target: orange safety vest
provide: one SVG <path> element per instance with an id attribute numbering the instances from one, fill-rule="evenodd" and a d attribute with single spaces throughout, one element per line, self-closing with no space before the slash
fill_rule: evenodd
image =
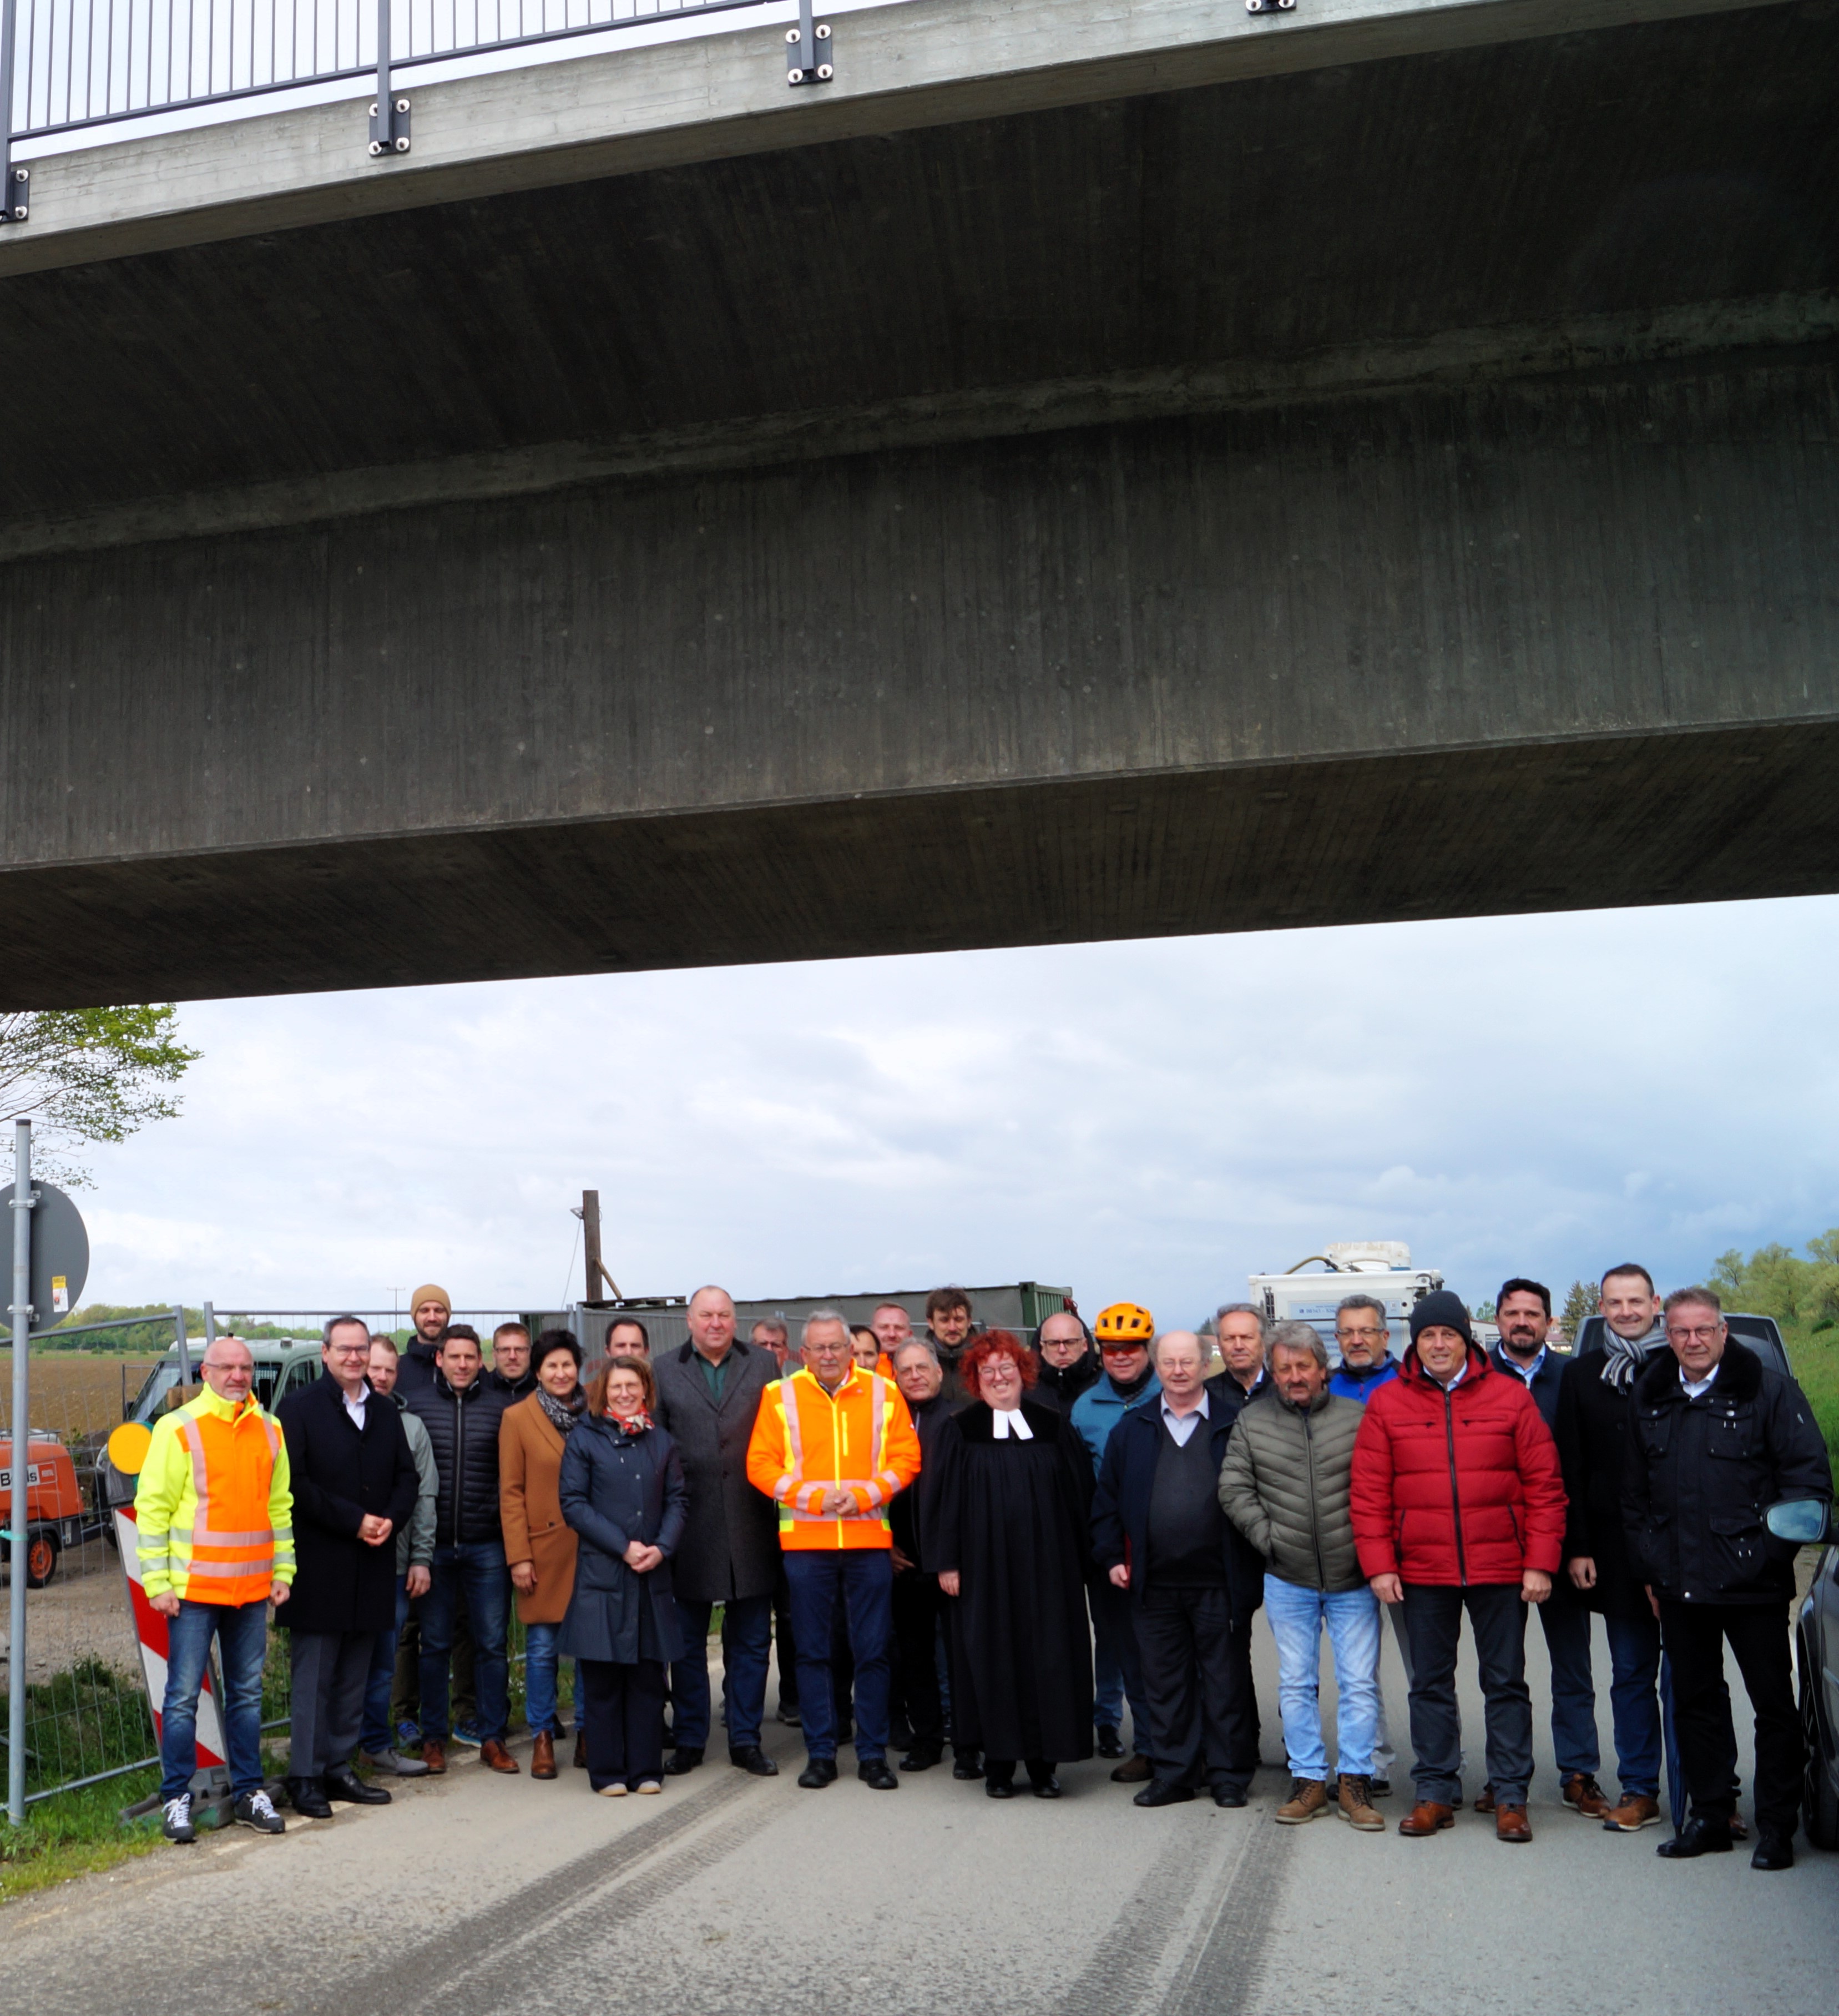
<path id="1" fill-rule="evenodd" d="M 921 1449 L 904 1399 L 892 1381 L 852 1365 L 833 1396 L 808 1370 L 781 1379 L 763 1393 L 747 1454 L 748 1479 L 779 1507 L 779 1540 L 783 1550 L 887 1549 L 893 1545 L 887 1507 L 919 1472 Z M 856 1502 L 855 1514 L 840 1517 L 820 1510 L 827 1491 L 848 1490 Z"/>
<path id="2" fill-rule="evenodd" d="M 237 1606 L 267 1600 L 275 1571 L 276 1535 L 270 1522 L 271 1485 L 282 1442 L 278 1426 L 258 1406 L 245 1406 L 232 1418 L 203 1413 L 181 1419 L 176 1438 L 190 1461 L 196 1506 L 189 1533 L 174 1528 L 172 1538 L 189 1539 L 189 1553 L 174 1581 L 180 1595 L 189 1600 Z"/>

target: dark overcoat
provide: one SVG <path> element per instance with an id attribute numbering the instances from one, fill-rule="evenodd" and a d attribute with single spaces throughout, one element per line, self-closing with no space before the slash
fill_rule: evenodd
<path id="1" fill-rule="evenodd" d="M 624 1436 L 603 1418 L 589 1418 L 567 1438 L 558 1484 L 563 1515 L 579 1538 L 573 1587 L 556 1642 L 560 1655 L 629 1665 L 643 1658 L 668 1662 L 682 1657 L 685 1647 L 672 1593 L 673 1558 L 679 1549 L 687 1521 L 687 1495 L 682 1463 L 668 1432 L 654 1426 L 637 1436 Z M 642 1575 L 625 1564 L 623 1553 L 634 1539 L 659 1547 L 666 1557 L 657 1567 Z"/>
<path id="2" fill-rule="evenodd" d="M 747 1453 L 762 1395 L 778 1376 L 777 1362 L 770 1350 L 735 1341 L 722 1401 L 714 1401 L 689 1343 L 653 1362 L 658 1392 L 655 1419 L 675 1442 L 689 1492 L 688 1523 L 674 1564 L 675 1593 L 686 1601 L 707 1603 L 772 1594 L 777 1587 L 780 1570 L 777 1507 L 747 1479 Z"/>
<path id="3" fill-rule="evenodd" d="M 290 1465 L 297 1571 L 289 1601 L 275 1607 L 277 1624 L 307 1633 L 381 1632 L 394 1624 L 396 1536 L 415 1511 L 418 1487 L 416 1465 L 397 1406 L 373 1394 L 368 1399 L 363 1431 L 350 1419 L 337 1382 L 326 1372 L 315 1384 L 288 1396 L 277 1409 Z M 358 1537 L 365 1514 L 382 1515 L 393 1522 L 390 1539 L 372 1547 Z"/>

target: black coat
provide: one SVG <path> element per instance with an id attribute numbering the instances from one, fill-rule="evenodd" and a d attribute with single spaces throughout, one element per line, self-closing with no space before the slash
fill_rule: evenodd
<path id="1" fill-rule="evenodd" d="M 1832 1476 L 1823 1438 L 1798 1385 L 1765 1366 L 1757 1355 L 1733 1338 L 1727 1340 L 1714 1384 L 1696 1400 L 1686 1396 L 1672 1352 L 1656 1352 L 1635 1381 L 1623 1489 L 1623 1517 L 1633 1571 L 1662 1596 L 1688 1603 L 1775 1604 L 1792 1600 L 1796 1544 L 1769 1535 L 1762 1517 L 1768 1507 L 1783 1499 L 1831 1496 Z"/>
<path id="2" fill-rule="evenodd" d="M 278 1410 L 290 1468 L 297 1571 L 289 1601 L 275 1608 L 276 1623 L 304 1633 L 381 1633 L 395 1621 L 396 1538 L 414 1513 L 418 1487 L 416 1467 L 396 1406 L 372 1393 L 367 1400 L 362 1433 L 347 1413 L 339 1384 L 327 1372 L 315 1384 L 287 1396 Z M 391 1520 L 391 1538 L 374 1547 L 357 1537 L 361 1521 L 368 1514 Z"/>
<path id="3" fill-rule="evenodd" d="M 1527 1386 L 1542 1420 L 1556 1439 L 1557 1417 L 1564 1377 L 1572 1361 L 1549 1348 L 1533 1379 L 1528 1381 L 1504 1347 L 1497 1346 L 1488 1353 L 1494 1366 L 1510 1378 Z M 1603 1607 L 1578 1593 L 1562 1568 L 1552 1579 L 1552 1589 L 1547 1601 L 1560 1607 L 1584 1604 L 1594 1608 Z"/>
<path id="4" fill-rule="evenodd" d="M 398 1381 L 394 1395 L 405 1402 L 412 1395 L 431 1388 L 437 1370 L 437 1345 L 425 1342 L 418 1334 L 399 1352 Z"/>
<path id="5" fill-rule="evenodd" d="M 889 1521 L 894 1546 L 916 1566 L 911 1572 L 923 1572 L 919 1565 L 925 1561 L 932 1520 L 932 1501 L 937 1489 L 939 1465 L 938 1436 L 954 1411 L 954 1404 L 942 1388 L 930 1399 L 916 1406 L 909 1402 L 909 1412 L 920 1446 L 921 1468 L 915 1479 L 894 1497 L 889 1507 Z"/>
<path id="6" fill-rule="evenodd" d="M 780 1566 L 777 1506 L 747 1478 L 747 1456 L 762 1394 L 779 1375 L 772 1352 L 736 1341 L 720 1405 L 713 1399 L 690 1343 L 653 1362 L 658 1391 L 655 1418 L 676 1443 L 689 1492 L 689 1522 L 675 1562 L 675 1592 L 685 1601 L 712 1603 L 772 1593 L 778 1586 Z"/>
<path id="7" fill-rule="evenodd" d="M 408 1395 L 405 1405 L 426 1424 L 440 1478 L 434 1539 L 435 1547 L 502 1541 L 499 1507 L 498 1440 L 506 1396 L 491 1385 L 483 1373 L 458 1393 L 437 1367 L 430 1385 Z"/>
<path id="8" fill-rule="evenodd" d="M 1028 1395 L 1037 1404 L 1053 1406 L 1063 1416 L 1070 1416 L 1074 1401 L 1098 1381 L 1103 1370 L 1096 1350 L 1089 1345 L 1083 1356 L 1065 1368 L 1056 1368 L 1040 1358 L 1038 1380 Z"/>
<path id="9" fill-rule="evenodd" d="M 1566 1564 L 1582 1556 L 1595 1561 L 1597 1582 L 1582 1598 L 1590 1608 L 1612 1616 L 1636 1618 L 1650 1616 L 1643 1583 L 1632 1566 L 1622 1519 L 1623 1468 L 1627 1448 L 1630 1396 L 1603 1381 L 1607 1353 L 1597 1347 L 1564 1363 L 1561 1376 L 1554 1430 L 1568 1503 L 1563 1557 Z"/>
<path id="10" fill-rule="evenodd" d="M 954 1746 L 982 1748 L 996 1759 L 1041 1759 L 1059 1762 L 1090 1757 L 1093 1742 L 1092 1656 L 1084 1587 L 1089 1567 L 1085 1534 L 1091 1469 L 1084 1441 L 1063 1417 L 1025 1398 L 1021 1409 L 1033 1438 L 995 1440 L 991 1410 L 980 1400 L 947 1415 L 935 1435 L 934 1493 L 926 1503 L 930 1517 L 926 1568 L 960 1574 L 960 1596 L 948 1601 L 952 1658 L 952 1722 Z"/>
<path id="11" fill-rule="evenodd" d="M 579 1537 L 573 1589 L 556 1642 L 560 1655 L 630 1665 L 642 1658 L 668 1662 L 681 1657 L 686 1648 L 672 1592 L 671 1561 L 686 1530 L 688 1496 L 682 1463 L 669 1433 L 655 1426 L 635 1437 L 624 1436 L 601 1417 L 583 1419 L 566 1439 L 557 1488 L 563 1518 Z M 624 1563 L 624 1551 L 634 1539 L 658 1546 L 666 1558 L 642 1575 Z"/>
<path id="12" fill-rule="evenodd" d="M 1133 1566 L 1129 1591 L 1133 1605 L 1142 1603 L 1147 1578 L 1143 1569 L 1149 1558 L 1148 1526 L 1154 1477 L 1164 1433 L 1160 1402 L 1130 1409 L 1118 1422 L 1110 1437 L 1099 1469 L 1092 1514 L 1092 1549 L 1098 1573 L 1128 1560 Z M 1262 1604 L 1265 1564 L 1262 1557 L 1222 1513 L 1222 1546 L 1228 1586 L 1234 1612 L 1247 1617 Z M 1208 1381 L 1209 1410 L 1206 1424 L 1215 1485 L 1228 1440 L 1240 1411 L 1247 1405 L 1260 1404 L 1261 1385 L 1249 1401 L 1228 1374 L 1229 1393 L 1219 1394 Z"/>

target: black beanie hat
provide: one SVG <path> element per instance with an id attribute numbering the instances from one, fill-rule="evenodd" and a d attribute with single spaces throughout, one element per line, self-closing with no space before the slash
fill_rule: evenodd
<path id="1" fill-rule="evenodd" d="M 1414 1344 L 1423 1328 L 1435 1325 L 1456 1330 L 1470 1346 L 1475 1342 L 1468 1312 L 1456 1294 L 1445 1290 L 1431 1292 L 1418 1301 L 1411 1311 L 1409 1320 L 1411 1337 Z"/>

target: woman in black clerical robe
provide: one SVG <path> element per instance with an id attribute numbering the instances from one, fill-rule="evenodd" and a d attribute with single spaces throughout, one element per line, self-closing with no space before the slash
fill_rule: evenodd
<path id="1" fill-rule="evenodd" d="M 1011 1333 L 995 1330 L 978 1339 L 959 1362 L 960 1390 L 977 1396 L 941 1427 L 933 1489 L 928 1495 L 928 1561 L 951 1604 L 953 1747 L 959 1759 L 981 1749 L 989 1797 L 1014 1797 L 1016 1762 L 1024 1760 L 1036 1797 L 1060 1796 L 1054 1764 L 1092 1755 L 1092 1672 L 1085 1588 L 1089 1560 L 1089 1463 L 1082 1440 L 1063 1415 L 1026 1397 L 1038 1374 L 1032 1353 Z"/>

